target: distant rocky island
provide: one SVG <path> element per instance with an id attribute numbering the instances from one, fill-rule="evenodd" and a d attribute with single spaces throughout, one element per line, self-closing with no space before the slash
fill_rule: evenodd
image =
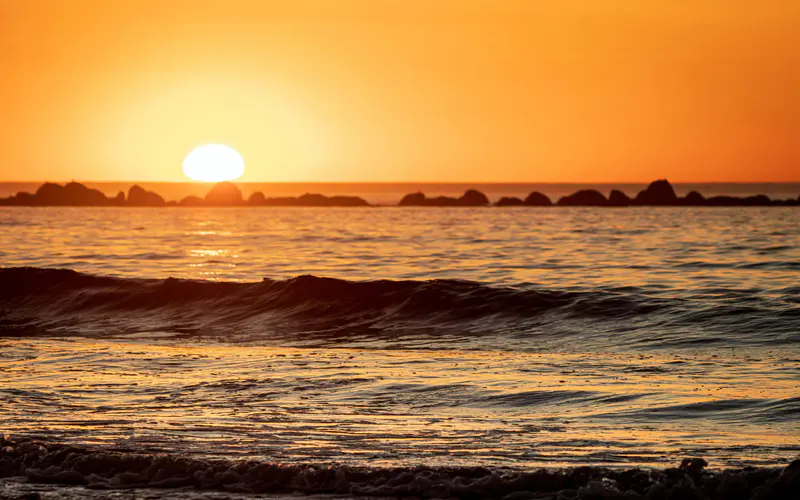
<path id="1" fill-rule="evenodd" d="M 109 206 L 132 207 L 194 207 L 277 206 L 323 207 L 347 207 L 370 206 L 364 199 L 351 196 L 326 196 L 319 194 L 307 194 L 297 197 L 280 197 L 270 198 L 259 192 L 253 193 L 246 201 L 239 188 L 231 182 L 222 182 L 215 184 L 203 198 L 196 196 L 188 196 L 178 201 L 167 201 L 157 193 L 146 190 L 137 185 L 132 186 L 126 194 L 120 191 L 115 197 L 108 197 L 100 191 L 76 182 L 72 182 L 62 185 L 48 182 L 39 187 L 35 193 L 20 192 L 8 198 L 0 198 L 0 206 Z"/>
<path id="2" fill-rule="evenodd" d="M 188 196 L 178 201 L 167 201 L 160 195 L 136 185 L 132 186 L 127 193 L 119 192 L 115 197 L 108 197 L 102 192 L 77 182 L 71 182 L 63 185 L 47 182 L 40 186 L 35 193 L 20 192 L 13 196 L 0 199 L 0 206 L 108 206 L 131 207 L 209 207 L 263 206 L 284 207 L 367 207 L 371 205 L 362 198 L 354 196 L 327 196 L 320 194 L 306 194 L 296 197 L 266 197 L 262 192 L 255 192 L 246 200 L 237 186 L 230 182 L 222 182 L 214 185 L 204 197 Z M 493 204 L 498 207 L 528 207 L 567 206 L 603 207 L 665 206 L 734 206 L 738 207 L 757 206 L 800 206 L 800 197 L 774 201 L 764 194 L 744 197 L 722 196 L 706 197 L 694 190 L 681 198 L 666 179 L 653 182 L 645 189 L 632 198 L 620 190 L 611 190 L 608 197 L 595 189 L 581 190 L 559 199 L 555 203 L 545 194 L 535 191 L 523 199 L 515 197 L 503 197 Z M 397 206 L 412 207 L 484 207 L 492 205 L 485 193 L 469 188 L 460 198 L 441 196 L 430 198 L 420 192 L 408 194 L 401 199 Z"/>

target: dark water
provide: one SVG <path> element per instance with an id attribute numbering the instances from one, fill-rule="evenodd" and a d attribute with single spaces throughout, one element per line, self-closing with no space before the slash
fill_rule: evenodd
<path id="1" fill-rule="evenodd" d="M 209 209 L 193 210 L 12 208 L 0 210 L 0 257 L 6 267 L 0 271 L 0 433 L 76 444 L 175 453 L 197 457 L 246 458 L 292 464 L 347 464 L 372 468 L 410 465 L 531 468 L 543 465 L 665 465 L 688 455 L 705 456 L 714 466 L 783 465 L 800 453 L 800 212 L 791 208 L 648 208 L 594 211 L 586 209 Z"/>

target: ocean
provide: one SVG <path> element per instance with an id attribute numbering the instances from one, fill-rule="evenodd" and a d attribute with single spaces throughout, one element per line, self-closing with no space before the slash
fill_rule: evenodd
<path id="1" fill-rule="evenodd" d="M 0 434 L 21 442 L 59 443 L 76 449 L 250 463 L 376 471 L 421 467 L 470 471 L 520 471 L 589 465 L 616 468 L 674 466 L 686 457 L 704 457 L 712 467 L 785 467 L 800 451 L 800 213 L 793 207 L 739 208 L 286 208 L 12 208 L 0 208 Z M 381 494 L 391 490 L 350 490 L 350 494 Z"/>

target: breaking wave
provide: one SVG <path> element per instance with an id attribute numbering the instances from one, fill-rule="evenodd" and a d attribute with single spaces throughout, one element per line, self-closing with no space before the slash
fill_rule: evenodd
<path id="1" fill-rule="evenodd" d="M 463 499 L 604 498 L 632 499 L 647 498 L 795 498 L 800 490 L 800 461 L 795 461 L 784 468 L 750 468 L 720 472 L 706 472 L 707 461 L 698 458 L 686 459 L 677 467 L 664 470 L 616 469 L 597 467 L 581 467 L 564 470 L 542 470 L 528 472 L 480 467 L 439 467 L 363 468 L 273 463 L 258 461 L 237 462 L 136 452 L 75 447 L 32 441 L 17 442 L 0 437 L 0 477 L 24 476 L 30 483 L 85 486 L 93 490 L 129 490 L 136 488 L 180 489 L 185 493 L 208 490 L 252 494 L 331 494 L 376 497 L 453 498 Z"/>
<path id="2" fill-rule="evenodd" d="M 560 290 L 530 286 L 504 287 L 459 280 L 352 281 L 303 275 L 289 280 L 266 280 L 256 283 L 220 282 L 173 279 L 137 279 L 94 276 L 65 269 L 0 268 L 0 297 L 4 304 L 0 321 L 0 336 L 24 336 L 44 334 L 106 336 L 146 332 L 164 332 L 180 335 L 220 335 L 239 341 L 301 340 L 323 342 L 339 342 L 366 339 L 451 336 L 465 338 L 502 337 L 513 342 L 513 348 L 535 347 L 525 343 L 534 340 L 552 345 L 580 341 L 582 345 L 637 345 L 642 347 L 714 345 L 723 346 L 798 343 L 800 335 L 796 328 L 800 313 L 797 288 L 786 289 L 779 298 L 763 298 L 755 292 L 733 290 L 690 299 L 658 296 L 630 286 L 615 290 Z"/>

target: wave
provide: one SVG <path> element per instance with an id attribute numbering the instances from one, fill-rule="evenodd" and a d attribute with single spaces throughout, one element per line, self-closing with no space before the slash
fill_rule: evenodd
<path id="1" fill-rule="evenodd" d="M 800 492 L 800 459 L 783 468 L 750 468 L 712 472 L 704 470 L 708 463 L 700 458 L 684 459 L 678 467 L 664 470 L 616 469 L 600 467 L 580 467 L 563 470 L 518 471 L 483 467 L 427 467 L 359 468 L 340 465 L 282 464 L 253 460 L 239 462 L 127 450 L 69 446 L 33 441 L 16 441 L 0 436 L 0 478 L 22 476 L 30 483 L 62 485 L 82 485 L 94 490 L 113 490 L 141 488 L 180 489 L 184 493 L 207 490 L 252 494 L 282 494 L 341 495 L 379 497 L 523 499 L 536 498 L 720 498 L 795 498 Z"/>
<path id="2" fill-rule="evenodd" d="M 781 399 L 728 399 L 662 406 L 595 415 L 596 418 L 609 418 L 619 422 L 641 421 L 645 422 L 690 420 L 700 418 L 706 421 L 735 422 L 744 419 L 766 425 L 782 422 L 793 422 L 800 413 L 800 397 Z"/>
<path id="3" fill-rule="evenodd" d="M 780 299 L 765 299 L 753 291 L 716 291 L 715 297 L 679 298 L 656 296 L 632 286 L 618 290 L 559 290 L 530 286 L 500 287 L 462 280 L 353 281 L 304 275 L 286 280 L 265 279 L 257 283 L 217 282 L 174 279 L 132 279 L 90 275 L 69 270 L 22 267 L 0 269 L 0 298 L 4 303 L 0 317 L 0 336 L 51 334 L 111 335 L 150 332 L 170 332 L 183 336 L 218 335 L 238 341 L 288 339 L 331 342 L 351 341 L 355 338 L 404 340 L 415 337 L 502 337 L 499 347 L 513 344 L 513 348 L 536 348 L 580 339 L 582 345 L 675 346 L 798 343 L 800 336 L 796 328 L 800 310 L 796 307 L 799 289 L 786 289 Z"/>

